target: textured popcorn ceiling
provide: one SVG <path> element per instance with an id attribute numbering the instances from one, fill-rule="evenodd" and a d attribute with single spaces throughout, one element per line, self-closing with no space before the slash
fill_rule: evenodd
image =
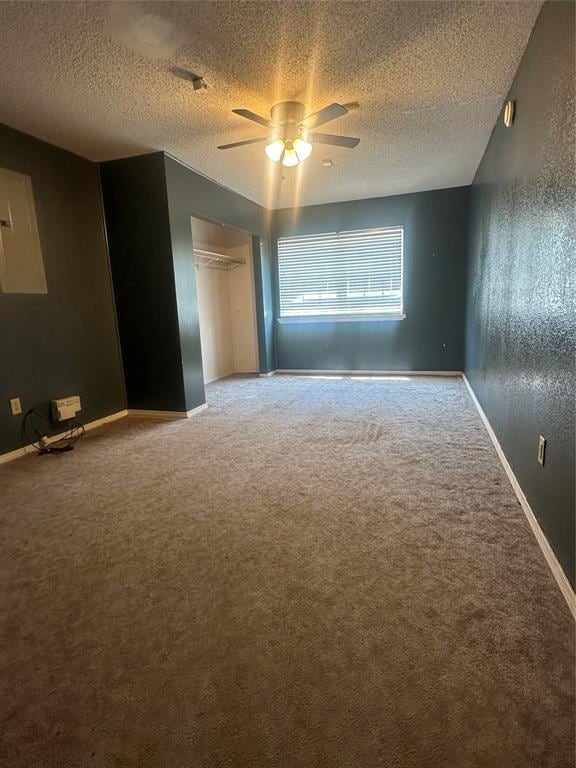
<path id="1" fill-rule="evenodd" d="M 154 2 L 150 3 L 0 2 L 0 121 L 96 161 L 162 149 L 223 184 L 270 208 L 395 194 L 467 184 L 473 177 L 542 3 L 524 2 L 243 2 Z M 261 136 L 264 129 L 230 112 L 242 106 L 267 116 L 273 103 L 290 98 L 304 101 L 313 112 L 331 102 L 360 101 L 360 108 L 321 130 L 361 137 L 360 145 L 354 151 L 317 145 L 311 157 L 298 169 L 272 174 L 261 144 L 228 151 L 216 150 L 218 144 Z M 171 73 L 175 66 L 203 75 L 212 87 L 207 93 L 194 93 L 191 84 Z M 332 159 L 334 168 L 321 167 L 324 158 Z"/>

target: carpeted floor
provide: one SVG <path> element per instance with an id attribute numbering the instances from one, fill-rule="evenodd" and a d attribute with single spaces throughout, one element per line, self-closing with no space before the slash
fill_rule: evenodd
<path id="1" fill-rule="evenodd" d="M 574 764 L 574 628 L 569 614 L 462 382 L 457 379 L 373 379 L 282 377 L 267 379 L 228 379 L 208 387 L 210 409 L 188 421 L 156 422 L 125 419 L 88 434 L 71 455 L 24 458 L 0 467 L 1 613 L 0 678 L 0 765 L 4 768 L 572 768 Z"/>

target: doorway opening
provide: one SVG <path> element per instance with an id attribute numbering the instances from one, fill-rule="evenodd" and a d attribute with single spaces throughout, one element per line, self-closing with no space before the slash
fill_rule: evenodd
<path id="1" fill-rule="evenodd" d="M 198 309 L 204 380 L 206 384 L 234 374 L 256 374 L 259 370 L 256 309 L 252 239 L 249 234 L 229 226 L 191 217 L 193 248 L 195 263 Z"/>

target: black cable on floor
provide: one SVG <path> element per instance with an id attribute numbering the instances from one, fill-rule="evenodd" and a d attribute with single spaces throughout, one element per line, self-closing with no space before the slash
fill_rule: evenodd
<path id="1" fill-rule="evenodd" d="M 25 441 L 33 446 L 37 451 L 39 455 L 51 453 L 53 454 L 66 452 L 72 450 L 75 444 L 85 433 L 85 429 L 83 425 L 73 418 L 61 423 L 66 429 L 66 433 L 61 439 L 49 443 L 48 433 L 54 429 L 59 423 L 54 423 L 46 412 L 42 408 L 36 407 L 31 409 L 25 414 L 22 427 Z"/>

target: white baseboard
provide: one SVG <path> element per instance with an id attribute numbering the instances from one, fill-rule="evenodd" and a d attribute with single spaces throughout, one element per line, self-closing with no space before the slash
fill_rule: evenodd
<path id="1" fill-rule="evenodd" d="M 115 421 L 128 415 L 128 412 L 125 408 L 124 410 L 111 414 L 100 419 L 95 420 L 84 425 L 84 428 L 88 431 L 103 425 L 107 423 Z"/>
<path id="2" fill-rule="evenodd" d="M 92 430 L 105 424 L 125 417 L 129 414 L 127 410 L 122 410 L 85 424 L 83 426 L 86 431 Z M 29 444 L 11 452 L 0 455 L 0 464 L 10 461 L 30 453 L 36 453 L 37 449 L 33 445 Z M 52 443 L 62 439 L 66 436 L 67 432 L 63 432 L 51 436 L 47 438 L 47 443 Z"/>
<path id="3" fill-rule="evenodd" d="M 185 419 L 205 410 L 208 408 L 208 404 L 204 403 L 189 411 L 168 411 L 152 410 L 130 409 L 128 411 L 128 416 L 147 418 L 168 420 L 173 419 Z"/>
<path id="4" fill-rule="evenodd" d="M 213 383 L 220 380 L 234 376 L 235 372 L 236 371 L 232 371 L 220 374 L 219 374 L 213 377 L 214 378 L 206 379 L 204 380 L 204 384 L 205 386 L 211 383 Z"/>
<path id="5" fill-rule="evenodd" d="M 425 371 L 403 370 L 354 370 L 347 369 L 343 370 L 321 369 L 277 369 L 276 374 L 305 375 L 316 375 L 320 376 L 325 375 L 360 376 L 379 376 L 383 375 L 392 376 L 427 376 L 460 377 L 464 374 L 460 371 Z M 264 376 L 269 374 L 260 374 Z"/>
<path id="6" fill-rule="evenodd" d="M 204 384 L 207 385 L 228 378 L 232 378 L 236 376 L 254 376 L 261 375 L 256 371 L 248 369 L 235 369 L 233 371 L 219 375 L 214 378 L 204 380 Z"/>
<path id="7" fill-rule="evenodd" d="M 106 416 L 87 423 L 83 425 L 85 430 L 89 431 L 103 425 L 128 416 L 136 416 L 166 419 L 175 419 L 188 418 L 195 414 L 203 411 L 208 408 L 208 404 L 205 403 L 187 412 L 140 411 L 134 410 L 123 410 Z M 0 464 L 3 464 L 31 453 L 35 453 L 38 451 L 33 445 L 29 444 L 18 449 L 0 455 Z M 66 436 L 67 431 L 47 437 L 47 442 L 52 443 L 62 439 Z"/>
<path id="8" fill-rule="evenodd" d="M 208 404 L 204 403 L 186 412 L 186 416 L 189 418 L 195 414 L 202 412 L 208 409 Z"/>
<path id="9" fill-rule="evenodd" d="M 554 552 L 537 520 L 524 493 L 484 412 L 466 376 L 463 374 L 462 378 L 467 388 L 471 398 L 482 420 L 510 482 L 551 571 L 563 595 L 574 618 L 576 621 L 576 595 Z"/>

